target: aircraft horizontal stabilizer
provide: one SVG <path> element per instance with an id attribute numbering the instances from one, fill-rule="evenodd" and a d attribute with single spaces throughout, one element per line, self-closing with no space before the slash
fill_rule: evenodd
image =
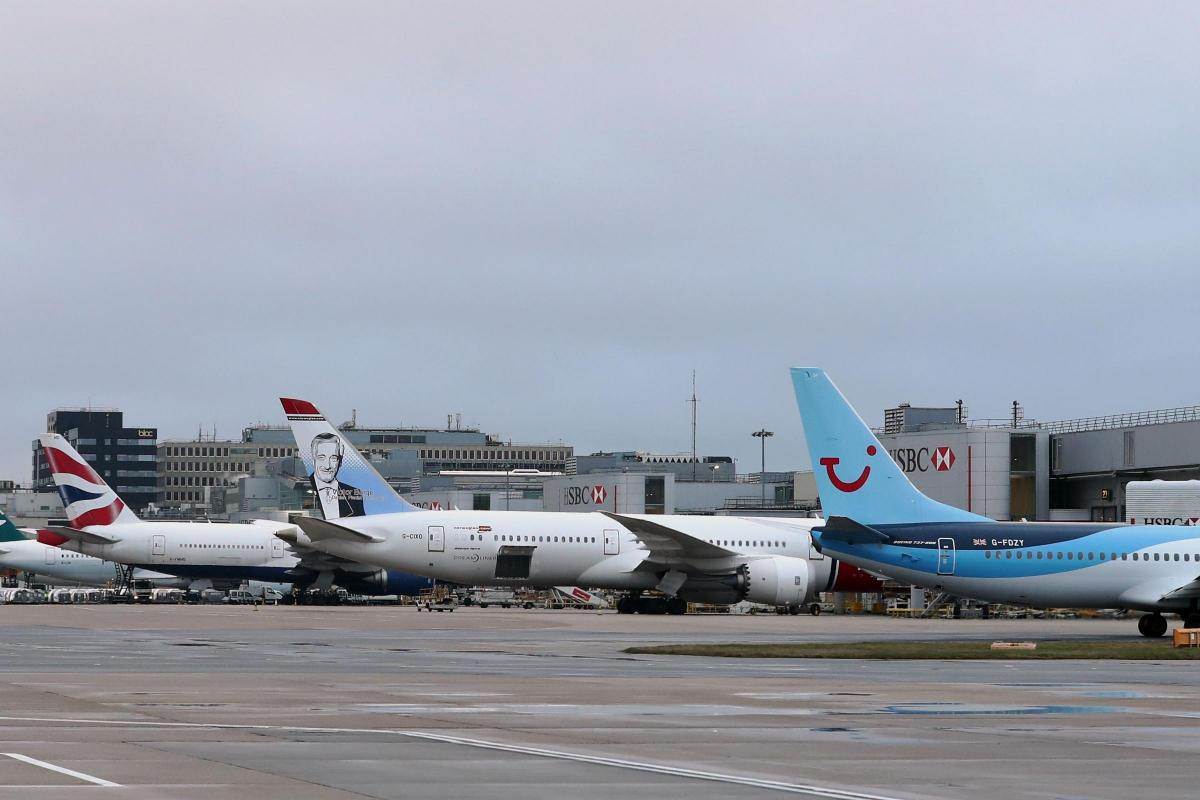
<path id="1" fill-rule="evenodd" d="M 382 537 L 352 529 L 326 520 L 313 517 L 295 517 L 294 522 L 307 536 L 311 540 L 315 542 L 319 541 L 338 540 L 357 543 L 373 543 L 383 541 Z"/>
<path id="2" fill-rule="evenodd" d="M 819 531 L 821 539 L 835 540 L 851 544 L 886 543 L 891 542 L 891 537 L 880 531 L 857 522 L 848 517 L 840 516 L 831 516 L 823 526 L 814 529 L 815 533 Z"/>
<path id="3" fill-rule="evenodd" d="M 107 545 L 121 541 L 120 537 L 66 526 L 59 526 L 51 525 L 44 529 L 50 532 L 84 544 Z"/>

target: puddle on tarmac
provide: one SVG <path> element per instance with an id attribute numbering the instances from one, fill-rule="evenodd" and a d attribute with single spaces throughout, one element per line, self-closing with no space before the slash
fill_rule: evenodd
<path id="1" fill-rule="evenodd" d="M 665 717 L 782 716 L 808 716 L 819 712 L 812 709 L 800 708 L 764 708 L 728 705 L 681 704 L 677 705 L 621 704 L 588 705 L 566 704 L 522 704 L 490 703 L 486 705 L 396 704 L 363 704 L 344 707 L 348 711 L 359 711 L 371 713 L 420 714 L 500 713 L 539 716 L 561 716 L 597 718 L 614 717 Z"/>
<path id="2" fill-rule="evenodd" d="M 1120 713 L 1125 710 L 1116 707 L 1096 706 L 1043 705 L 1035 706 L 973 705 L 954 703 L 925 703 L 886 706 L 879 710 L 883 713 L 902 715 L 931 716 L 1039 715 L 1054 714 Z"/>

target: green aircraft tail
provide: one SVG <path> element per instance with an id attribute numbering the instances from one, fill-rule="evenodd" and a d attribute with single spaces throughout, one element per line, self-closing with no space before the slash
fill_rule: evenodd
<path id="1" fill-rule="evenodd" d="M 22 541 L 26 538 L 8 518 L 1 510 L 0 513 L 0 542 L 15 541 Z"/>

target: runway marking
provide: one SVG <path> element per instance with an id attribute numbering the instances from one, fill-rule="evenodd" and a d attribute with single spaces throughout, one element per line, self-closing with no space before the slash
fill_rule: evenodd
<path id="1" fill-rule="evenodd" d="M 18 753 L 0 753 L 1 755 L 39 767 L 69 776 L 104 787 L 110 787 L 121 788 L 120 784 L 102 779 L 80 772 L 46 762 Z"/>
<path id="2" fill-rule="evenodd" d="M 136 721 L 0 716 L 0 721 L 54 723 L 230 730 L 271 731 L 298 733 L 350 733 L 375 735 L 386 734 L 421 740 L 556 759 L 713 782 L 725 783 L 835 800 L 902 800 L 896 797 L 844 790 L 829 787 L 785 782 L 739 775 L 704 771 L 647 762 L 584 754 L 413 730 L 344 728 L 156 721 Z M 38 762 L 44 766 L 98 782 L 100 780 Z"/>

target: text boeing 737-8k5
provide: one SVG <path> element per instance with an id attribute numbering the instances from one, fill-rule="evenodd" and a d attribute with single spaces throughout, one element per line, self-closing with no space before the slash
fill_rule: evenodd
<path id="1" fill-rule="evenodd" d="M 315 500 L 324 518 L 297 518 L 300 532 L 284 531 L 278 535 L 303 546 L 347 558 L 426 575 L 440 580 L 469 585 L 581 586 L 630 591 L 657 589 L 672 598 L 668 609 L 681 614 L 690 600 L 729 604 L 743 600 L 798 609 L 823 591 L 877 589 L 876 579 L 811 549 L 810 528 L 821 521 L 807 518 L 757 518 L 502 511 L 423 511 L 404 501 L 310 402 L 281 399 L 309 474 Z M 630 599 L 621 610 L 635 610 L 638 601 Z"/>
<path id="2" fill-rule="evenodd" d="M 1148 637 L 1162 636 L 1168 627 L 1162 612 L 1178 612 L 1188 627 L 1200 627 L 1200 541 L 1196 527 L 1172 525 L 1155 526 L 1102 523 L 1001 522 L 935 501 L 919 492 L 821 369 L 800 368 L 790 371 L 826 520 L 813 534 L 821 551 L 901 581 L 936 588 L 956 596 L 1039 607 L 1122 608 L 1153 612 L 1139 619 L 1139 632 Z"/>

